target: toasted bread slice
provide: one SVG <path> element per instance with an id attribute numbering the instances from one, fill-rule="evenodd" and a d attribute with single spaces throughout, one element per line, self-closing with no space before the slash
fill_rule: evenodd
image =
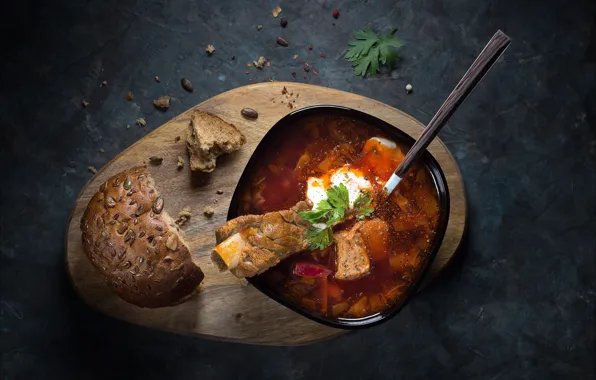
<path id="1" fill-rule="evenodd" d="M 187 138 L 187 144 L 190 155 L 190 164 L 191 170 L 196 171 L 211 172 L 215 169 L 217 157 L 223 154 L 233 152 L 239 149 L 246 141 L 245 136 L 232 124 L 228 123 L 216 116 L 202 111 L 194 111 L 191 116 L 191 121 Z"/>

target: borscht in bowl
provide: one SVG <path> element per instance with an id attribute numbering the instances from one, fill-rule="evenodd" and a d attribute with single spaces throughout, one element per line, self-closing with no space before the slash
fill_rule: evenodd
<path id="1" fill-rule="evenodd" d="M 413 294 L 438 251 L 446 229 L 449 210 L 449 196 L 445 177 L 435 159 L 426 151 L 387 200 L 382 201 L 376 197 L 415 140 L 410 136 L 380 119 L 359 111 L 337 106 L 315 106 L 298 110 L 284 117 L 271 128 L 254 152 L 236 188 L 228 215 L 228 221 L 244 215 L 262 216 L 266 221 L 256 222 L 236 237 L 227 239 L 229 247 L 244 246 L 243 239 L 261 244 L 259 249 L 266 253 L 245 258 L 245 268 L 255 268 L 253 272 L 245 275 L 254 286 L 277 301 L 309 318 L 334 327 L 347 328 L 370 326 L 396 314 Z"/>

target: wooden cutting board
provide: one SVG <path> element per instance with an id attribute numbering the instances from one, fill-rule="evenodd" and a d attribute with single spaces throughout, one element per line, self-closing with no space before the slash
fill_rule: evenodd
<path id="1" fill-rule="evenodd" d="M 321 325 L 297 314 L 267 297 L 251 286 L 245 286 L 230 273 L 219 273 L 209 260 L 209 252 L 215 244 L 214 229 L 225 221 L 232 194 L 246 164 L 257 145 L 272 125 L 294 109 L 317 104 L 340 105 L 360 110 L 387 121 L 416 139 L 424 126 L 409 115 L 377 101 L 350 93 L 317 86 L 285 82 L 269 82 L 242 87 L 218 95 L 192 108 L 212 113 L 237 126 L 246 136 L 247 142 L 240 151 L 218 159 L 216 170 L 212 173 L 192 173 L 187 165 L 181 170 L 177 169 L 178 155 L 188 161 L 185 140 L 191 109 L 176 117 L 137 142 L 113 159 L 94 176 L 81 192 L 71 213 L 66 239 L 66 261 L 73 286 L 87 304 L 107 315 L 136 324 L 168 331 L 236 342 L 273 345 L 296 345 L 312 343 L 342 334 L 346 332 Z M 163 156 L 163 163 L 158 166 L 149 166 L 158 188 L 165 200 L 165 207 L 174 218 L 186 205 L 192 208 L 192 217 L 183 227 L 189 248 L 205 274 L 201 293 L 180 305 L 158 309 L 144 309 L 125 302 L 110 292 L 83 252 L 79 222 L 88 201 L 106 179 L 127 168 L 147 162 L 150 156 Z M 457 251 L 464 232 L 466 215 L 466 203 L 461 175 L 454 159 L 441 141 L 434 141 L 428 148 L 441 166 L 446 176 L 451 198 L 450 215 L 446 234 L 440 250 L 427 275 L 427 283 L 445 267 Z M 243 118 L 239 110 L 247 106 L 258 111 L 260 117 L 253 121 Z M 211 218 L 205 217 L 202 212 L 205 206 L 213 207 L 216 214 Z M 281 94 L 285 85 L 288 95 Z"/>

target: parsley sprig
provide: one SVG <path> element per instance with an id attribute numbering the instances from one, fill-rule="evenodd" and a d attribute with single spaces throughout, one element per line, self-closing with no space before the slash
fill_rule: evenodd
<path id="1" fill-rule="evenodd" d="M 306 238 L 309 239 L 309 247 L 312 251 L 317 249 L 321 250 L 329 246 L 333 243 L 333 235 L 332 226 L 344 220 L 350 205 L 348 188 L 341 182 L 339 185 L 329 188 L 326 193 L 328 199 L 320 201 L 316 207 L 309 211 L 299 213 L 299 216 L 310 223 L 311 225 L 306 234 Z M 354 214 L 359 219 L 363 219 L 371 215 L 374 210 L 371 206 L 372 200 L 369 193 L 361 193 L 354 203 Z"/>
<path id="2" fill-rule="evenodd" d="M 345 58 L 351 62 L 356 75 L 364 76 L 370 68 L 370 76 L 375 76 L 378 71 L 379 63 L 385 65 L 388 61 L 390 67 L 397 59 L 397 54 L 390 48 L 398 48 L 406 44 L 394 35 L 398 28 L 393 28 L 390 33 L 384 36 L 380 37 L 369 29 L 355 30 L 354 35 L 355 39 L 349 43 L 349 47 L 346 53 Z"/>

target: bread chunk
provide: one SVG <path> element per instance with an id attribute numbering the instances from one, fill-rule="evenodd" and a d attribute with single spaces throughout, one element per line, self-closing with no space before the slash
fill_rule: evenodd
<path id="1" fill-rule="evenodd" d="M 239 149 L 246 141 L 245 136 L 232 124 L 226 122 L 217 116 L 201 111 L 194 111 L 191 116 L 191 121 L 189 125 L 189 130 L 187 138 L 187 145 L 190 156 L 190 164 L 191 170 L 195 171 L 212 172 L 216 166 L 216 158 L 220 155 L 233 152 Z"/>

